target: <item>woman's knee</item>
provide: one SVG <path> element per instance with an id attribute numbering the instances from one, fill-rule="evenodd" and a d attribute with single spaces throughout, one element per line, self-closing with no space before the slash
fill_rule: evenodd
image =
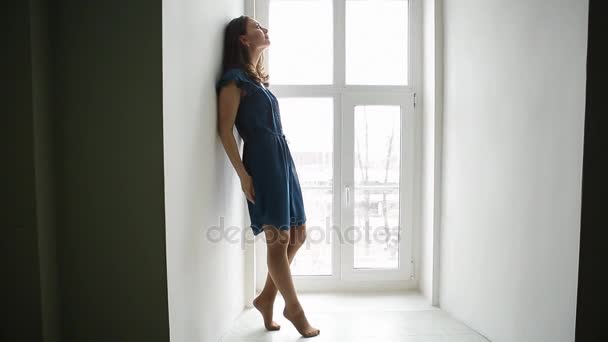
<path id="1" fill-rule="evenodd" d="M 291 230 L 290 240 L 290 244 L 292 244 L 300 246 L 305 242 L 307 236 L 306 225 L 304 224 L 302 225 L 296 226 L 292 229 Z"/>
<path id="2" fill-rule="evenodd" d="M 269 250 L 284 250 L 287 246 L 290 241 L 290 231 L 288 230 L 279 229 L 275 226 L 271 225 L 263 225 L 263 229 L 265 233 L 267 245 Z"/>

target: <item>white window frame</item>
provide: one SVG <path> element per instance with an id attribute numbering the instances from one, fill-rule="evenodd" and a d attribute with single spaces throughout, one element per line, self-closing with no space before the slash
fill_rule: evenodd
<path id="1" fill-rule="evenodd" d="M 380 277 L 384 280 L 378 281 L 375 272 L 359 272 L 345 271 L 344 253 L 352 252 L 352 245 L 345 247 L 337 243 L 332 244 L 332 266 L 334 270 L 342 270 L 329 276 L 293 276 L 294 282 L 299 291 L 367 289 L 409 289 L 418 287 L 416 254 L 418 255 L 419 245 L 420 199 L 422 141 L 421 139 L 422 121 L 420 107 L 417 103 L 421 97 L 417 94 L 421 88 L 422 64 L 421 58 L 422 44 L 421 24 L 422 20 L 422 0 L 408 0 L 409 9 L 408 84 L 404 86 L 386 85 L 345 85 L 345 0 L 333 0 L 334 35 L 333 72 L 334 81 L 332 85 L 275 85 L 271 83 L 269 89 L 278 97 L 329 97 L 334 99 L 334 142 L 335 150 L 333 163 L 334 173 L 334 199 L 333 222 L 343 224 L 344 198 L 344 181 L 342 177 L 342 165 L 344 158 L 343 138 L 341 134 L 345 110 L 352 110 L 354 105 L 383 104 L 389 105 L 398 104 L 402 109 L 401 125 L 402 129 L 401 160 L 400 197 L 401 201 L 400 226 L 402 227 L 400 243 L 400 271 L 393 272 L 381 269 Z M 269 0 L 245 0 L 245 13 L 273 31 L 268 25 L 269 19 Z M 266 258 L 266 250 L 263 238 L 256 241 L 256 277 L 255 281 L 257 292 L 263 287 L 266 279 Z M 264 67 L 270 73 L 268 50 L 264 50 Z"/>

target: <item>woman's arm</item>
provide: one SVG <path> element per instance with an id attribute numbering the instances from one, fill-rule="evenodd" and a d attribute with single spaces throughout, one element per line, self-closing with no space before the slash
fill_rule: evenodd
<path id="1" fill-rule="evenodd" d="M 225 150 L 230 160 L 240 179 L 243 190 L 248 200 L 254 203 L 254 194 L 252 180 L 245 168 L 240 156 L 239 151 L 233 132 L 233 128 L 239 105 L 241 91 L 236 85 L 234 81 L 230 81 L 220 91 L 218 102 L 218 133 Z"/>
<path id="2" fill-rule="evenodd" d="M 232 80 L 227 85 L 223 87 L 219 94 L 218 107 L 218 132 L 225 150 L 229 158 L 239 177 L 247 173 L 241 160 L 237 144 L 233 134 L 233 128 L 240 100 L 240 90 Z"/>

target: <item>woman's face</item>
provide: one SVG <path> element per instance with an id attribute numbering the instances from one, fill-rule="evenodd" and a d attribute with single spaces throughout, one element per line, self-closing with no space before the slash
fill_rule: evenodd
<path id="1" fill-rule="evenodd" d="M 268 47 L 271 43 L 267 34 L 268 30 L 260 25 L 255 19 L 248 17 L 247 22 L 247 33 L 241 36 L 241 40 L 245 46 L 252 50 L 261 49 Z"/>

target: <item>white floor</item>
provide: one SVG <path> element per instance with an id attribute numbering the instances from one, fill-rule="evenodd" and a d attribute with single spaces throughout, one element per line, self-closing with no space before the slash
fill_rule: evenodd
<path id="1" fill-rule="evenodd" d="M 294 341 L 299 339 L 314 342 L 328 341 L 337 342 L 388 342 L 392 341 L 405 342 L 487 342 L 489 341 L 440 309 L 430 306 L 418 292 L 410 291 L 406 292 L 374 293 L 298 293 L 310 324 L 321 330 L 320 334 L 311 338 L 303 338 L 288 320 L 281 315 L 285 303 L 279 293 L 276 300 L 273 319 L 282 327 L 277 331 L 267 331 L 264 327 L 261 315 L 253 308 L 246 308 L 235 321 L 233 326 L 220 341 L 225 342 L 253 342 L 270 341 L 277 342 Z"/>

